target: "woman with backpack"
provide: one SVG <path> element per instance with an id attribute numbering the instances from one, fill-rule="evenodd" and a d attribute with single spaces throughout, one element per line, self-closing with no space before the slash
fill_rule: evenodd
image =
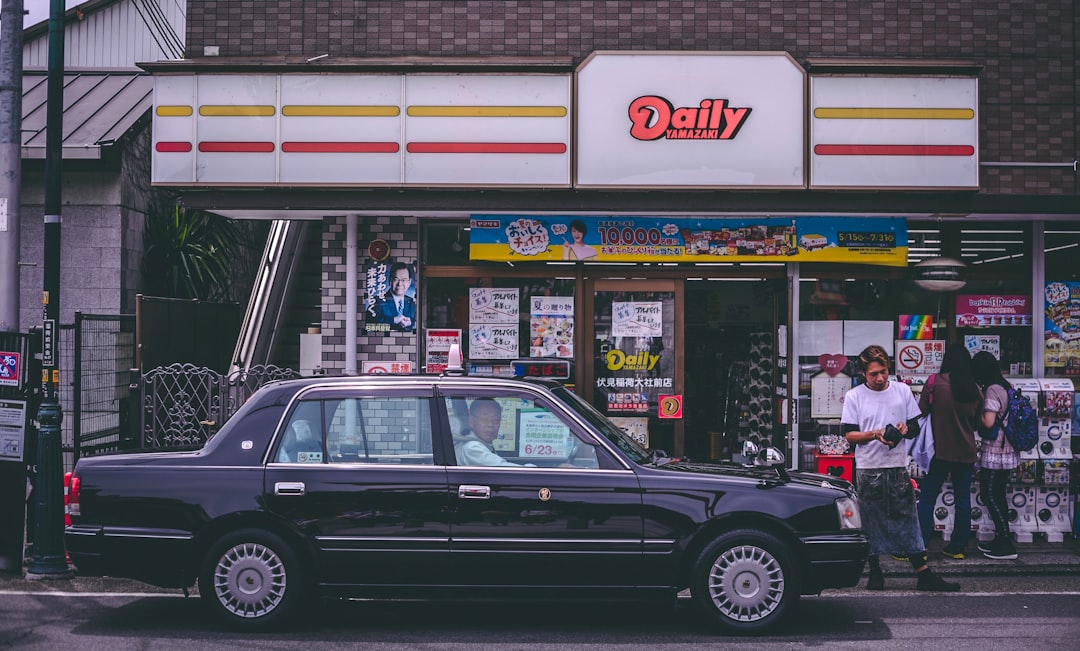
<path id="1" fill-rule="evenodd" d="M 979 430 L 981 440 L 979 452 L 979 477 L 980 493 L 995 527 L 995 538 L 988 543 L 980 542 L 978 548 L 987 558 L 1001 560 L 1017 559 L 1017 551 L 1010 534 L 1006 488 L 1011 470 L 1017 467 L 1019 461 L 1018 454 L 1003 431 L 1002 423 L 1010 404 L 1008 392 L 1012 387 L 1002 376 L 998 360 L 989 352 L 983 351 L 976 354 L 972 360 L 973 376 L 985 393 L 984 409 Z"/>
<path id="2" fill-rule="evenodd" d="M 933 514 L 937 498 L 947 478 L 951 478 L 955 498 L 954 525 L 950 540 L 943 550 L 945 557 L 963 560 L 970 535 L 970 517 L 971 485 L 977 453 L 975 433 L 980 421 L 983 397 L 972 373 L 970 352 L 963 346 L 951 344 L 946 347 L 942 362 L 941 371 L 921 394 L 919 406 L 923 414 L 930 413 L 934 443 L 934 454 L 927 473 L 922 481 L 918 508 L 920 525 L 924 543 L 928 544 L 933 530 Z"/>

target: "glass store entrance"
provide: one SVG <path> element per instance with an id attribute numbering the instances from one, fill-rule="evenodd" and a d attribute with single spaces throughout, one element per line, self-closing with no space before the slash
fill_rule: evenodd
<path id="1" fill-rule="evenodd" d="M 697 460 L 729 459 L 740 453 L 744 440 L 783 446 L 784 428 L 777 425 L 779 405 L 777 387 L 786 372 L 778 367 L 777 327 L 786 322 L 786 294 L 783 280 L 755 278 L 679 279 L 587 279 L 585 313 L 593 316 L 586 324 L 585 339 L 593 348 L 582 384 L 589 389 L 592 403 L 649 447 Z M 672 411 L 681 407 L 681 417 Z"/>

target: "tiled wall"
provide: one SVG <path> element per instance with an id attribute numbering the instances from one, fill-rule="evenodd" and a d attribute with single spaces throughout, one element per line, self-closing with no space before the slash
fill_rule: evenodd
<path id="1" fill-rule="evenodd" d="M 344 295 L 346 283 L 345 249 L 346 245 L 346 217 L 327 217 L 323 227 L 322 366 L 329 375 L 341 374 L 345 367 L 345 302 Z M 357 218 L 357 268 L 359 291 L 363 291 L 362 272 L 368 245 L 373 239 L 382 239 L 389 243 L 392 259 L 416 265 L 418 258 L 418 219 L 414 217 L 366 217 Z M 357 323 L 357 370 L 361 370 L 361 361 L 413 361 L 414 369 L 419 370 L 417 335 L 407 333 L 365 334 L 361 313 Z M 358 312 L 363 303 L 364 295 L 357 295 Z M 423 296 L 417 294 L 418 307 L 423 305 Z M 422 287 L 422 279 L 417 277 L 417 286 Z"/>
<path id="2" fill-rule="evenodd" d="M 188 0 L 188 57 L 201 57 L 205 46 L 218 46 L 221 56 L 372 57 L 560 56 L 579 61 L 596 50 L 786 51 L 802 63 L 813 57 L 847 57 L 889 59 L 964 59 L 981 65 L 981 161 L 1070 162 L 1076 158 L 1078 120 L 1075 99 L 1080 84 L 1076 59 L 1077 5 L 1071 0 L 1011 0 L 996 2 L 837 0 L 590 0 L 304 0 Z M 980 185 L 985 192 L 1008 193 L 1077 194 L 1077 175 L 1070 168 L 985 168 Z"/>

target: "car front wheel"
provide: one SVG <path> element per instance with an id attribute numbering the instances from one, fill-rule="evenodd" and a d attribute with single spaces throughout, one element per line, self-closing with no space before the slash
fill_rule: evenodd
<path id="1" fill-rule="evenodd" d="M 290 546 L 274 533 L 253 529 L 245 529 L 232 532 L 218 540 L 210 549 L 199 583 L 200 595 L 214 613 L 232 626 L 249 629 L 266 628 L 285 622 L 300 601 L 301 581 L 299 564 Z"/>
<path id="2" fill-rule="evenodd" d="M 735 530 L 721 535 L 706 546 L 695 564 L 691 581 L 691 590 L 694 604 L 710 623 L 732 633 L 748 633 L 760 631 L 769 627 L 784 616 L 799 596 L 794 584 L 793 565 L 785 545 L 773 535 L 757 530 Z"/>

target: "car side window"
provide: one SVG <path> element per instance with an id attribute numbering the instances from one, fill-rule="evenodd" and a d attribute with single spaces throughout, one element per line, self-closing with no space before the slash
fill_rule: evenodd
<path id="1" fill-rule="evenodd" d="M 284 434 L 274 460 L 286 463 L 332 464 L 355 463 L 433 465 L 431 414 L 431 398 L 403 396 L 363 396 L 355 397 L 300 401 L 288 420 Z"/>
<path id="2" fill-rule="evenodd" d="M 569 423 L 542 402 L 526 396 L 500 396 L 461 395 L 443 398 L 453 433 L 454 455 L 458 466 L 559 467 L 598 468 L 595 446 L 585 444 L 574 432 Z"/>
<path id="3" fill-rule="evenodd" d="M 433 465 L 431 414 L 431 398 L 404 396 L 363 396 L 359 397 L 324 401 L 324 416 L 326 424 L 327 463 L 380 463 Z"/>
<path id="4" fill-rule="evenodd" d="M 321 424 L 320 405 L 315 401 L 309 401 L 300 403 L 290 416 L 286 426 L 285 432 L 275 458 L 278 462 L 311 463 L 323 463 L 325 456 L 323 444 L 323 429 Z"/>

